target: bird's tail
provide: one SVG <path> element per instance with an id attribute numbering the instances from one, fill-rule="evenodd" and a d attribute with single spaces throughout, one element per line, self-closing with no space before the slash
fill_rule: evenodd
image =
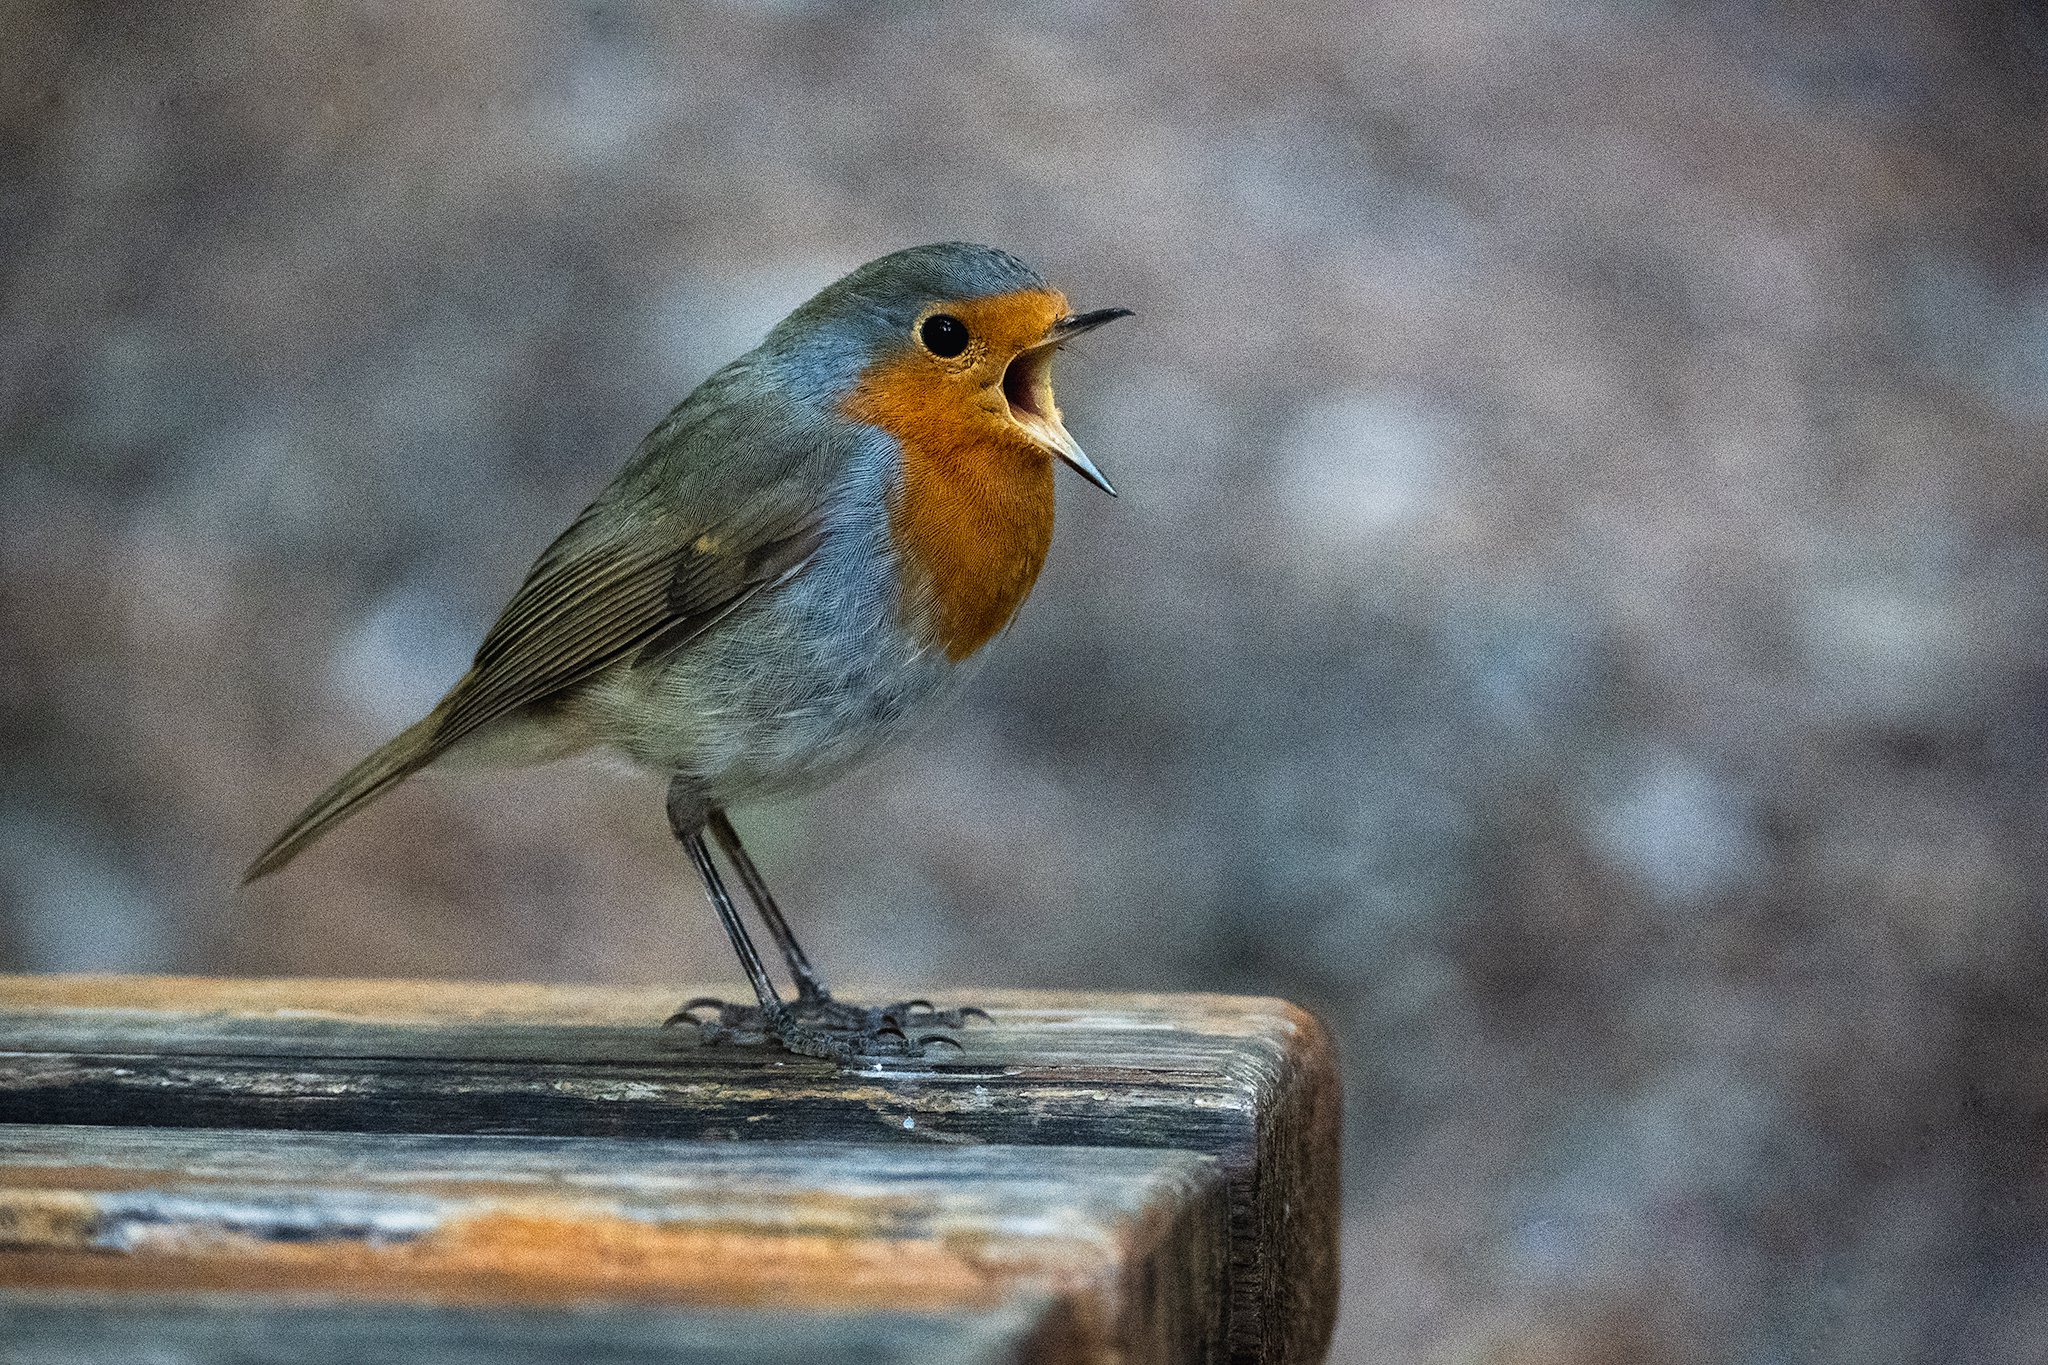
<path id="1" fill-rule="evenodd" d="M 278 870 L 330 829 L 436 757 L 443 747 L 441 731 L 447 701 L 358 763 L 309 804 L 255 860 L 244 874 L 244 885 Z"/>

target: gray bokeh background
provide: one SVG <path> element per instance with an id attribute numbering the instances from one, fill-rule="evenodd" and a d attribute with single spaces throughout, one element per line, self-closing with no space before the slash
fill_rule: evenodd
<path id="1" fill-rule="evenodd" d="M 1066 477 L 1051 565 L 964 704 L 911 747 L 810 799 L 738 815 L 818 959 L 844 980 L 1239 990 L 1289 995 L 1337 1031 L 1349 1073 L 1346 1303 L 1336 1358 L 1431 1362 L 2048 1360 L 2048 1011 L 2042 888 L 2048 244 L 2043 25 L 2017 4 L 1587 4 L 1019 8 L 995 20 L 941 4 L 304 6 L 180 0 L 149 8 L 8 4 L 0 37 L 0 959 L 8 967 L 689 982 L 732 975 L 727 950 L 664 831 L 652 780 L 591 766 L 416 780 L 275 879 L 238 895 L 237 871 L 303 800 L 451 683 L 522 570 L 673 402 L 815 288 L 872 254 L 950 236 L 1007 245 L 1087 304 L 1139 310 L 1062 361 L 1068 421 L 1125 492 L 1114 504 Z"/>

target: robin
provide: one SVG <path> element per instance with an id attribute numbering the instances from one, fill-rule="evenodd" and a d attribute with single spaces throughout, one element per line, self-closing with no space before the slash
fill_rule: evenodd
<path id="1" fill-rule="evenodd" d="M 923 1000 L 869 1008 L 835 1000 L 807 959 L 726 815 L 727 806 L 819 785 L 901 738 L 957 687 L 982 648 L 1010 622 L 1038 577 L 1053 530 L 1055 457 L 1112 497 L 1115 491 L 1063 425 L 1049 375 L 1058 347 L 1130 311 L 1071 312 L 1064 296 L 1013 255 L 985 246 L 949 242 L 899 251 L 855 269 L 789 314 L 758 347 L 713 374 L 651 431 L 622 471 L 539 558 L 478 649 L 471 668 L 430 711 L 320 794 L 248 868 L 249 882 L 279 869 L 322 834 L 412 773 L 447 756 L 488 763 L 542 762 L 608 745 L 667 779 L 667 819 L 698 873 L 754 991 L 754 1006 L 694 999 L 667 1022 L 696 1022 L 707 1041 L 777 1041 L 795 1053 L 846 1060 L 857 1055 L 914 1055 L 979 1010 L 937 1010 Z M 731 863 L 795 981 L 795 1000 L 778 996 L 709 851 L 707 832 Z"/>

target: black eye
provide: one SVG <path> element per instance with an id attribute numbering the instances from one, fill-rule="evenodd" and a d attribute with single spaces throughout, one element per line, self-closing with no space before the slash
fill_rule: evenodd
<path id="1" fill-rule="evenodd" d="M 936 356 L 950 358 L 960 355 L 969 344 L 968 330 L 961 320 L 949 314 L 939 313 L 926 318 L 920 327 L 919 334 L 924 346 Z"/>

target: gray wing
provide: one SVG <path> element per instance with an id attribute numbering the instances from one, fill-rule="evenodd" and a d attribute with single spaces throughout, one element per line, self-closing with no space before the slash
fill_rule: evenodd
<path id="1" fill-rule="evenodd" d="M 818 428 L 751 382 L 743 360 L 708 381 L 651 434 L 622 473 L 541 556 L 480 647 L 472 667 L 431 713 L 357 764 L 308 805 L 249 867 L 245 881 L 276 871 L 332 827 L 481 726 L 555 694 L 625 659 L 649 659 L 684 648 L 712 625 L 802 569 L 822 544 L 822 511 L 843 461 Z"/>
<path id="2" fill-rule="evenodd" d="M 779 412 L 751 388 L 737 407 L 720 402 L 733 382 L 721 374 L 656 429 L 620 477 L 543 553 L 481 644 L 469 672 L 439 705 L 431 749 L 437 753 L 481 726 L 569 688 L 624 660 L 644 662 L 674 653 L 762 592 L 794 575 L 815 555 L 823 539 L 823 515 L 836 463 L 807 423 L 774 420 Z"/>

